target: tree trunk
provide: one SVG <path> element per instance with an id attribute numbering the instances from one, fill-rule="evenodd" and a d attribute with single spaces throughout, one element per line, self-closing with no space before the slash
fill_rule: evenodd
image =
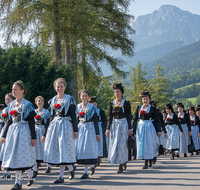
<path id="1" fill-rule="evenodd" d="M 70 47 L 69 34 L 67 38 L 66 36 L 65 43 L 65 64 L 70 64 L 72 55 L 71 54 L 71 48 Z"/>
<path id="2" fill-rule="evenodd" d="M 85 85 L 85 76 L 86 62 L 85 55 L 86 57 L 84 50 L 84 45 L 82 42 L 82 50 L 81 55 L 82 69 L 82 88 L 86 88 Z"/>

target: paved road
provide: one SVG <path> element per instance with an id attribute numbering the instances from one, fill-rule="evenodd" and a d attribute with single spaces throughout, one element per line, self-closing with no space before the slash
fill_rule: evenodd
<path id="1" fill-rule="evenodd" d="M 183 190 L 188 189 L 196 190 L 194 189 L 200 189 L 200 155 L 184 158 L 182 157 L 174 160 L 170 160 L 170 155 L 165 156 L 160 156 L 156 164 L 151 169 L 145 170 L 141 169 L 143 165 L 143 161 L 137 160 L 132 161 L 128 163 L 128 167 L 126 171 L 122 174 L 117 174 L 117 165 L 110 165 L 105 159 L 101 164 L 101 166 L 96 169 L 96 173 L 88 179 L 82 180 L 79 178 L 82 176 L 84 168 L 80 166 L 77 167 L 75 179 L 71 180 L 72 181 L 68 180 L 68 172 L 65 172 L 65 180 L 64 184 L 54 185 L 53 182 L 57 177 L 59 173 L 59 168 L 53 167 L 52 171 L 49 175 L 44 173 L 46 167 L 44 163 L 39 170 L 39 174 L 34 183 L 31 187 L 27 187 L 25 181 L 23 181 L 23 189 L 51 190 L 55 190 L 68 189 L 72 190 L 89 189 L 97 189 L 101 190 L 108 189 L 115 190 L 128 189 L 155 190 L 159 189 L 163 190 L 168 189 L 168 190 L 179 189 Z M 7 190 L 12 188 L 14 181 L 0 181 L 0 190 Z M 0 171 L 0 176 L 3 176 L 3 171 Z M 23 177 L 26 178 L 26 174 L 23 174 Z"/>

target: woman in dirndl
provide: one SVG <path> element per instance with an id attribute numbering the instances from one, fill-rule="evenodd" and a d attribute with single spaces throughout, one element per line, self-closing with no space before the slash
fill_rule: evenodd
<path id="1" fill-rule="evenodd" d="M 91 96 L 88 101 L 94 105 L 97 109 L 98 123 L 100 135 L 101 140 L 98 143 L 98 164 L 97 164 L 99 167 L 101 160 L 101 158 L 107 158 L 107 152 L 106 139 L 105 137 L 107 121 L 104 110 L 99 109 L 97 108 L 97 104 L 98 100 L 97 100 L 96 96 Z"/>
<path id="2" fill-rule="evenodd" d="M 2 121 L 0 132 L 0 139 L 2 138 L 5 128 L 6 124 L 8 121 L 8 109 L 7 107 L 3 109 L 1 113 L 1 118 L 3 122 Z M 5 102 L 6 106 L 14 100 L 15 100 L 15 97 L 11 95 L 13 94 L 11 93 L 7 94 L 5 96 Z M 2 144 L 0 142 L 0 167 L 1 167 L 3 156 L 5 144 L 6 143 Z M 4 176 L 3 175 L 1 179 L 7 179 L 11 178 L 10 170 L 9 172 L 6 168 Z"/>
<path id="3" fill-rule="evenodd" d="M 180 130 L 182 134 L 181 135 L 185 135 L 184 131 L 183 130 L 180 122 L 179 121 L 178 117 L 174 112 L 173 108 L 170 102 L 165 105 L 167 115 L 165 119 L 165 126 L 167 133 L 167 142 L 166 149 L 171 151 L 171 159 L 174 160 L 175 152 L 177 150 L 179 150 L 180 146 L 179 136 L 180 136 Z"/>
<path id="4" fill-rule="evenodd" d="M 123 173 L 124 169 L 125 171 L 127 166 L 126 164 L 128 161 L 128 139 L 129 135 L 132 135 L 133 133 L 131 126 L 131 109 L 130 102 L 123 99 L 124 87 L 123 89 L 122 83 L 114 83 L 112 86 L 116 99 L 109 103 L 108 121 L 106 134 L 109 138 L 109 142 L 108 159 L 110 162 L 110 164 L 119 164 L 119 168 L 117 172 L 118 173 Z"/>
<path id="5" fill-rule="evenodd" d="M 98 154 L 98 143 L 101 139 L 99 130 L 97 112 L 97 108 L 92 104 L 88 102 L 89 97 L 90 93 L 86 89 L 82 89 L 79 93 L 79 98 L 81 99 L 82 103 L 78 104 L 77 107 L 77 117 L 79 122 L 78 126 L 79 132 L 79 136 L 76 141 L 76 149 L 77 163 L 80 164 L 85 165 L 85 169 L 81 179 L 85 179 L 89 178 L 88 170 L 89 164 L 91 167 L 91 173 L 89 174 L 93 175 L 95 171 L 95 165 L 97 164 Z"/>
<path id="6" fill-rule="evenodd" d="M 49 102 L 50 106 L 50 112 L 51 114 L 50 123 L 48 127 L 45 140 L 44 151 L 44 162 L 54 165 L 60 165 L 60 171 L 59 176 L 54 183 L 64 183 L 64 173 L 66 164 L 69 169 L 69 178 L 70 180 L 74 178 L 74 172 L 75 168 L 73 165 L 76 161 L 75 148 L 74 141 L 78 136 L 78 131 L 76 119 L 76 107 L 75 100 L 69 95 L 65 94 L 66 85 L 67 85 L 66 81 L 62 78 L 59 78 L 54 81 L 54 88 L 57 93 L 57 95 L 52 98 Z"/>
<path id="7" fill-rule="evenodd" d="M 0 143 L 5 143 L 4 151 L 3 155 L 2 166 L 8 170 L 12 171 L 16 171 L 15 185 L 11 190 L 17 190 L 22 188 L 21 179 L 22 171 L 26 169 L 29 179 L 27 185 L 28 186 L 32 185 L 34 180 L 33 177 L 33 173 L 31 169 L 36 162 L 35 155 L 36 134 L 35 131 L 35 123 L 34 118 L 36 114 L 35 113 L 33 105 L 28 101 L 23 98 L 26 93 L 26 87 L 23 81 L 18 81 L 13 84 L 12 89 L 12 93 L 16 100 L 12 101 L 8 106 L 8 110 L 9 120 L 6 124 L 4 132 Z"/>
<path id="8" fill-rule="evenodd" d="M 36 158 L 36 165 L 35 163 L 33 170 L 34 176 L 35 178 L 38 174 L 38 169 L 39 165 L 43 162 L 44 154 L 44 143 L 48 126 L 49 124 L 50 116 L 50 112 L 47 110 L 43 108 L 44 104 L 44 98 L 41 96 L 39 96 L 35 98 L 35 103 L 37 106 L 39 108 L 34 111 L 36 112 L 35 121 L 36 125 L 35 126 L 36 131 L 37 141 L 35 148 Z M 49 163 L 48 166 L 45 172 L 46 173 L 50 173 L 51 169 L 51 165 Z"/>
<path id="9" fill-rule="evenodd" d="M 141 106 L 137 106 L 135 113 L 132 120 L 132 126 L 134 130 L 134 134 L 136 139 L 137 149 L 137 159 L 141 159 L 146 160 L 142 169 L 147 169 L 152 166 L 152 161 L 157 155 L 158 157 L 159 145 L 159 141 L 158 137 L 162 136 L 161 129 L 161 125 L 159 117 L 158 112 L 155 107 L 151 106 L 150 101 L 150 96 L 149 91 L 143 91 L 140 95 L 141 98 L 142 96 L 142 101 L 143 105 Z M 150 159 L 150 163 L 148 167 L 148 162 Z"/>
<path id="10" fill-rule="evenodd" d="M 200 148 L 200 122 L 199 118 L 195 115 L 195 108 L 194 106 L 190 106 L 188 109 L 189 113 L 191 128 L 192 138 L 192 142 L 194 145 L 196 153 L 197 156 L 198 154 L 198 152 Z M 192 155 L 194 154 L 192 153 L 191 153 Z"/>
<path id="11" fill-rule="evenodd" d="M 180 148 L 178 152 L 175 156 L 178 157 L 180 156 L 179 153 L 183 153 L 185 158 L 186 157 L 187 157 L 189 141 L 189 136 L 191 136 L 191 127 L 189 115 L 185 112 L 184 107 L 184 105 L 180 102 L 181 103 L 177 103 L 176 106 L 178 109 L 178 117 L 179 121 L 181 124 L 183 130 L 185 134 L 186 135 L 182 135 L 180 132 Z"/>

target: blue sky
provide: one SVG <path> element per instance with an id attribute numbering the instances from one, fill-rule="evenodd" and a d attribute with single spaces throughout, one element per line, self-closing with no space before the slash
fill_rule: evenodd
<path id="1" fill-rule="evenodd" d="M 151 13 L 155 10 L 157 10 L 162 6 L 160 5 L 165 5 L 167 4 L 176 6 L 183 10 L 186 10 L 194 14 L 196 14 L 200 15 L 200 0 L 133 0 L 129 9 L 130 12 L 128 12 L 136 17 L 134 18 L 136 18 L 141 15 L 145 15 L 146 14 Z"/>
<path id="2" fill-rule="evenodd" d="M 162 5 L 166 5 L 167 4 L 176 6 L 183 10 L 186 10 L 194 14 L 196 14 L 200 15 L 200 0 L 135 0 L 133 1 L 132 1 L 129 9 L 129 13 L 135 16 L 135 18 L 136 18 L 141 15 L 146 15 L 144 14 L 152 13 L 154 10 L 158 10 Z M 3 46 L 3 40 L 1 36 L 0 39 L 0 45 Z M 15 37 L 15 40 L 19 38 Z M 1 35 L 3 33 L 1 32 L 0 32 Z M 23 39 L 26 40 L 26 38 Z"/>

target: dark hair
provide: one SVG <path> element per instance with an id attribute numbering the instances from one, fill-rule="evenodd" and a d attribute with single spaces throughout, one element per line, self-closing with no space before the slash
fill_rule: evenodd
<path id="1" fill-rule="evenodd" d="M 24 95 L 25 95 L 27 91 L 26 86 L 24 82 L 20 80 L 16 81 L 13 85 L 15 85 L 19 86 L 20 90 L 24 90 L 23 96 Z"/>
<path id="2" fill-rule="evenodd" d="M 17 99 L 11 94 L 13 93 L 9 93 L 4 96 L 7 96 L 13 100 Z"/>
<path id="3" fill-rule="evenodd" d="M 80 99 L 81 92 L 82 93 L 84 92 L 87 93 L 89 97 L 90 96 L 90 92 L 86 89 L 83 89 L 79 91 L 79 93 L 78 94 Z"/>

